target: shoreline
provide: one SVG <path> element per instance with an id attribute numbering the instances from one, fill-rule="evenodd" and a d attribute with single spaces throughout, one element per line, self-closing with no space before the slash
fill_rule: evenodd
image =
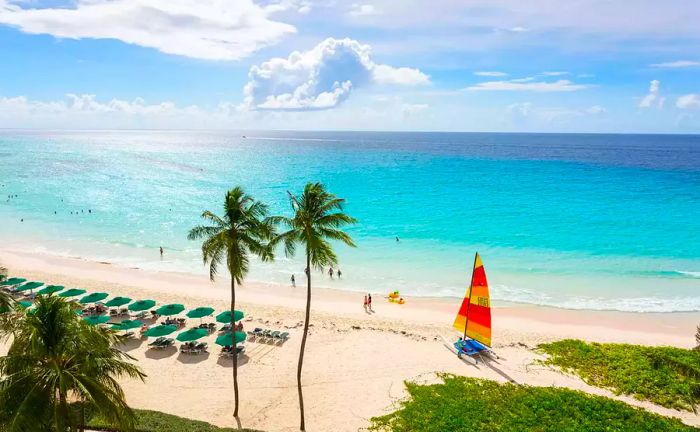
<path id="1" fill-rule="evenodd" d="M 362 310 L 363 294 L 313 287 L 311 321 L 303 375 L 308 431 L 365 431 L 371 417 L 388 413 L 405 394 L 404 381 L 435 382 L 440 372 L 539 386 L 559 386 L 610 397 L 659 414 L 680 418 L 684 423 L 699 426 L 700 418 L 691 413 L 672 410 L 585 384 L 580 378 L 537 363 L 545 357 L 535 350 L 538 344 L 568 338 L 591 341 L 692 347 L 700 313 L 639 313 L 569 310 L 529 305 L 493 306 L 493 341 L 500 360 L 476 365 L 456 358 L 448 343 L 458 336 L 451 326 L 462 299 L 408 297 L 405 305 L 389 304 L 380 293 L 373 293 L 373 315 Z M 298 430 L 298 402 L 295 376 L 306 291 L 302 285 L 297 288 L 250 283 L 237 288 L 237 309 L 245 311 L 245 330 L 260 327 L 290 332 L 289 341 L 275 345 L 246 340 L 246 350 L 239 360 L 241 426 L 270 432 Z M 169 350 L 149 350 L 144 339 L 133 339 L 122 347 L 148 375 L 146 382 L 120 380 L 130 406 L 164 412 L 224 426 L 237 426 L 232 417 L 231 359 L 220 358 L 214 334 L 202 340 L 209 343 L 209 353 L 195 356 L 179 353 L 176 346 Z M 62 258 L 44 254 L 0 250 L 0 262 L 14 275 L 41 281 L 139 299 L 154 298 L 158 304 L 183 303 L 187 309 L 210 305 L 218 312 L 229 308 L 229 280 L 223 273 L 214 284 L 202 276 L 135 269 L 71 258 Z M 7 348 L 0 344 L 0 355 Z"/>

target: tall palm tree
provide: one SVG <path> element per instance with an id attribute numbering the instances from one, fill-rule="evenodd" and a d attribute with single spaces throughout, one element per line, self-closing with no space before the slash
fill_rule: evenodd
<path id="1" fill-rule="evenodd" d="M 338 241 L 355 248 L 354 240 L 340 228 L 355 223 L 355 219 L 343 212 L 344 200 L 327 191 L 321 183 L 308 183 L 299 197 L 288 192 L 293 212 L 293 217 L 274 217 L 273 222 L 283 224 L 288 230 L 276 237 L 274 243 L 283 243 L 286 255 L 290 256 L 294 255 L 297 244 L 305 246 L 306 261 L 307 293 L 304 328 L 298 363 L 297 378 L 300 412 L 300 430 L 305 431 L 305 420 L 301 378 L 304 354 L 310 318 L 311 288 L 311 268 L 322 269 L 326 266 L 333 266 L 337 264 L 337 257 L 329 240 Z"/>
<path id="2" fill-rule="evenodd" d="M 5 311 L 9 311 L 12 307 L 14 303 L 13 299 L 8 293 L 3 290 L 0 290 L 0 312 Z M 0 283 L 6 279 L 7 271 L 4 267 L 0 266 Z"/>
<path id="3" fill-rule="evenodd" d="M 12 337 L 12 343 L 6 357 L 0 357 L 0 430 L 8 432 L 22 431 L 73 432 L 83 428 L 84 419 L 71 403 L 82 400 L 82 407 L 88 407 L 123 431 L 133 431 L 135 427 L 135 415 L 126 403 L 123 391 L 117 381 L 119 377 L 125 376 L 144 380 L 145 374 L 129 361 L 134 359 L 113 346 L 119 339 L 112 330 L 92 326 L 76 315 L 70 303 L 61 298 L 50 296 L 40 296 L 35 302 L 35 309 L 28 313 L 19 313 L 11 320 L 3 320 L 3 330 Z"/>
<path id="4" fill-rule="evenodd" d="M 272 239 L 274 235 L 274 227 L 267 217 L 268 207 L 245 193 L 241 187 L 235 187 L 226 194 L 224 202 L 224 215 L 220 217 L 209 211 L 205 211 L 201 216 L 209 224 L 192 228 L 188 235 L 189 240 L 203 239 L 202 250 L 202 255 L 204 263 L 209 265 L 210 280 L 214 281 L 218 271 L 218 267 L 224 262 L 231 276 L 231 295 L 230 310 L 233 318 L 236 303 L 235 286 L 242 283 L 249 270 L 249 255 L 254 255 L 265 261 L 275 259 L 271 247 L 266 241 Z M 234 417 L 238 417 L 239 402 L 237 372 L 237 354 L 233 355 Z"/>

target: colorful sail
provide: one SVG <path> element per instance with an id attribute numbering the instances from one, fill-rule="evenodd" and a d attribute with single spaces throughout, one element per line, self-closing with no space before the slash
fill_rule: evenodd
<path id="1" fill-rule="evenodd" d="M 474 265 L 471 282 L 453 325 L 458 330 L 464 334 L 466 324 L 466 336 L 475 340 L 487 346 L 491 347 L 491 318 L 490 299 L 488 285 L 486 276 L 482 261 L 478 253 L 475 257 Z"/>

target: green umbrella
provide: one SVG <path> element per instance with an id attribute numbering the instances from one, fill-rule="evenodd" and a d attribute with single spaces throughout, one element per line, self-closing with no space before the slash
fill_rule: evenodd
<path id="1" fill-rule="evenodd" d="M 194 328 L 179 333 L 176 338 L 178 341 L 185 342 L 193 341 L 199 339 L 208 335 L 209 333 L 207 329 L 198 328 Z"/>
<path id="2" fill-rule="evenodd" d="M 203 317 L 212 315 L 214 311 L 214 309 L 210 307 L 198 307 L 187 312 L 186 316 L 190 318 L 203 318 Z"/>
<path id="3" fill-rule="evenodd" d="M 127 297 L 122 297 L 118 296 L 111 299 L 107 302 L 106 301 L 105 306 L 110 307 L 117 307 L 122 306 L 131 302 L 131 299 Z"/>
<path id="4" fill-rule="evenodd" d="M 93 316 L 90 316 L 83 318 L 85 321 L 92 325 L 102 324 L 107 323 L 110 319 L 110 317 L 106 315 L 97 315 Z"/>
<path id="5" fill-rule="evenodd" d="M 108 297 L 108 293 L 98 292 L 96 293 L 92 293 L 80 299 L 80 303 L 86 304 L 89 303 L 93 303 L 101 301 Z"/>
<path id="6" fill-rule="evenodd" d="M 127 308 L 131 311 L 143 311 L 151 308 L 155 306 L 156 302 L 153 300 L 141 300 L 131 303 Z"/>
<path id="7" fill-rule="evenodd" d="M 157 314 L 165 316 L 174 315 L 181 313 L 184 309 L 184 305 L 180 304 L 168 304 L 158 308 L 156 311 Z"/>
<path id="8" fill-rule="evenodd" d="M 72 288 L 74 289 L 69 289 L 58 294 L 59 297 L 73 297 L 78 296 L 83 294 L 87 291 L 82 289 Z"/>
<path id="9" fill-rule="evenodd" d="M 113 324 L 113 329 L 118 331 L 122 331 L 129 330 L 141 327 L 144 326 L 142 322 L 138 320 L 123 320 L 122 322 Z"/>
<path id="10" fill-rule="evenodd" d="M 20 284 L 26 281 L 26 279 L 13 277 L 4 281 L 0 282 L 0 286 L 11 286 Z"/>
<path id="11" fill-rule="evenodd" d="M 22 308 L 26 309 L 32 306 L 32 302 L 28 301 L 20 301 L 16 303 L 22 307 Z"/>
<path id="12" fill-rule="evenodd" d="M 233 346 L 233 338 L 232 333 L 227 333 L 216 338 L 215 343 L 222 346 Z M 235 332 L 235 342 L 238 343 L 243 342 L 246 338 L 246 334 L 242 332 Z"/>
<path id="13" fill-rule="evenodd" d="M 159 325 L 154 327 L 149 328 L 144 334 L 145 336 L 150 337 L 159 337 L 167 335 L 172 333 L 178 329 L 175 325 Z"/>
<path id="14" fill-rule="evenodd" d="M 37 295 L 48 295 L 53 294 L 64 289 L 64 286 L 56 285 L 49 285 L 42 289 L 37 292 Z"/>
<path id="15" fill-rule="evenodd" d="M 16 288 L 15 291 L 19 292 L 28 290 L 32 290 L 41 286 L 45 284 L 42 282 L 29 282 Z"/>
<path id="16" fill-rule="evenodd" d="M 216 321 L 222 323 L 231 323 L 231 311 L 225 311 L 216 316 Z M 242 311 L 236 310 L 235 309 L 234 317 L 234 321 L 238 321 L 242 319 L 244 317 L 244 313 Z"/>

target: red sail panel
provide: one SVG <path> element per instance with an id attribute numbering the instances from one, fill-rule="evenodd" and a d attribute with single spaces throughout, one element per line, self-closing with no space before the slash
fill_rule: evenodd
<path id="1" fill-rule="evenodd" d="M 467 336 L 487 346 L 491 346 L 491 316 L 490 299 L 487 280 L 483 264 L 478 253 L 477 252 L 470 286 L 467 290 L 465 296 L 453 325 L 458 330 L 463 333 L 467 326 L 466 332 Z"/>

